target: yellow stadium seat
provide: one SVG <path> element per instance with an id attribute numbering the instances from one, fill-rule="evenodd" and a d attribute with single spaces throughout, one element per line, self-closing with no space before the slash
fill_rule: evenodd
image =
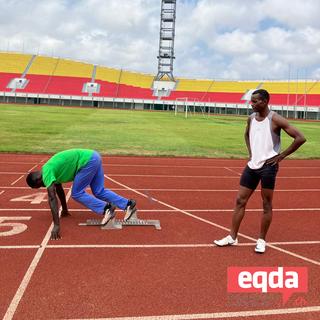
<path id="1" fill-rule="evenodd" d="M 32 57 L 32 55 L 28 54 L 24 54 L 8 53 L 0 52 L 0 71 L 4 73 L 13 73 L 22 74 L 25 70 L 28 64 Z"/>

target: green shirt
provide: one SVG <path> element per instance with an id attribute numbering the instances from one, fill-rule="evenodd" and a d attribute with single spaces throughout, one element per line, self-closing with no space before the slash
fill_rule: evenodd
<path id="1" fill-rule="evenodd" d="M 45 186 L 48 187 L 54 182 L 59 183 L 63 183 L 73 181 L 75 176 L 80 169 L 86 165 L 92 156 L 94 150 L 82 149 L 72 149 L 63 151 L 56 154 L 45 163 L 42 168 L 42 179 Z"/>

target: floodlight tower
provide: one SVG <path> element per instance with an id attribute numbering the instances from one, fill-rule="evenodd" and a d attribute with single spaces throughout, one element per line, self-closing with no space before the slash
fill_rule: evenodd
<path id="1" fill-rule="evenodd" d="M 176 0 L 162 0 L 161 5 L 161 10 L 160 33 L 159 47 L 158 62 L 158 71 L 157 75 L 154 80 L 159 81 L 164 77 L 167 76 L 167 80 L 174 81 L 173 70 L 174 50 L 175 27 L 176 9 Z"/>

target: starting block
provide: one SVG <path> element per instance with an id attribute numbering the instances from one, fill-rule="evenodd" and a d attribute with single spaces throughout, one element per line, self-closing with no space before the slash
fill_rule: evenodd
<path id="1" fill-rule="evenodd" d="M 143 220 L 138 218 L 137 213 L 134 213 L 130 219 L 126 221 L 113 218 L 105 225 L 101 225 L 101 220 L 95 219 L 89 219 L 84 223 L 79 223 L 79 226 L 99 226 L 104 230 L 118 230 L 123 228 L 123 226 L 154 226 L 157 230 L 161 230 L 160 221 L 158 220 Z"/>

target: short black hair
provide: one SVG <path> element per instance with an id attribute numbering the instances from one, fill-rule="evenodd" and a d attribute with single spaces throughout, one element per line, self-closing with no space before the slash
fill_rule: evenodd
<path id="1" fill-rule="evenodd" d="M 36 170 L 35 172 L 31 172 L 27 175 L 26 180 L 27 183 L 29 187 L 33 188 L 37 188 L 38 186 L 37 182 L 39 173 Z"/>
<path id="2" fill-rule="evenodd" d="M 257 94 L 261 95 L 260 96 L 263 100 L 267 100 L 267 102 L 269 102 L 270 96 L 267 90 L 263 89 L 257 89 L 259 90 L 255 90 L 252 94 L 252 95 Z"/>

